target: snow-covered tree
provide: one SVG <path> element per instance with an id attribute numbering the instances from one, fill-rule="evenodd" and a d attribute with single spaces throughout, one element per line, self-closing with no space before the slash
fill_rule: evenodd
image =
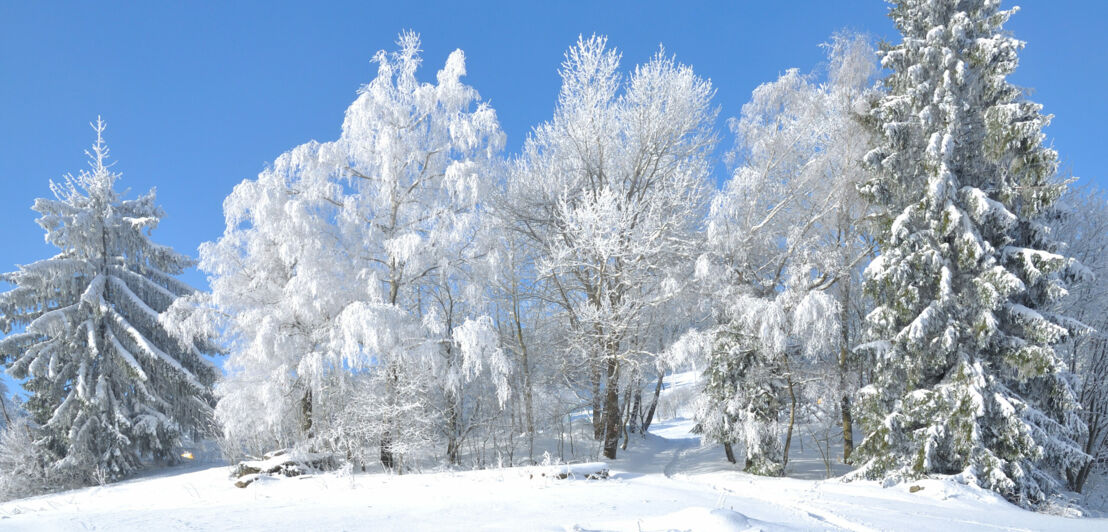
<path id="1" fill-rule="evenodd" d="M 194 290 L 175 278 L 194 261 L 152 241 L 149 235 L 165 214 L 155 203 L 154 191 L 129 201 L 112 188 L 120 175 L 108 169 L 103 121 L 94 125 L 98 137 L 89 154 L 91 169 L 50 185 L 55 198 L 35 200 L 34 210 L 42 214 L 37 223 L 46 231 L 46 241 L 60 249 L 59 254 L 0 276 L 0 280 L 14 285 L 14 289 L 0 294 L 0 330 L 9 335 L 0 341 L 0 357 L 30 395 L 25 405 L 40 431 L 34 443 L 43 452 L 52 475 L 82 483 L 123 477 L 149 459 L 171 459 L 180 437 L 206 429 L 211 416 L 210 388 L 219 371 L 204 356 L 217 350 L 204 339 L 174 340 L 159 320 L 159 313 Z"/>
<path id="2" fill-rule="evenodd" d="M 837 378 L 829 390 L 838 396 L 837 406 L 843 438 L 843 460 L 849 460 L 854 446 L 851 398 L 861 384 L 856 376 L 862 363 L 852 349 L 861 337 L 861 323 L 868 303 L 862 295 L 861 284 L 862 271 L 872 257 L 875 245 L 868 217 L 871 211 L 869 204 L 859 193 L 858 185 L 871 177 L 868 168 L 861 159 L 872 148 L 874 136 L 863 123 L 861 115 L 876 96 L 874 80 L 878 67 L 874 48 L 868 38 L 861 34 L 837 33 L 826 46 L 829 62 L 826 83 L 822 86 L 828 118 L 825 138 L 817 156 L 811 164 L 821 166 L 834 184 L 832 194 L 834 207 L 833 220 L 820 228 L 822 250 L 817 257 L 818 268 L 832 276 L 835 285 L 830 288 L 838 303 L 839 314 L 837 318 L 839 334 L 836 360 L 830 365 L 826 359 L 820 359 L 821 366 L 836 365 Z"/>
<path id="3" fill-rule="evenodd" d="M 15 405 L 12 403 L 6 383 L 0 380 L 0 429 L 12 424 L 16 414 L 15 409 Z"/>
<path id="4" fill-rule="evenodd" d="M 485 278 L 496 313 L 501 347 L 514 359 L 515 383 L 513 387 L 519 397 L 515 405 L 522 426 L 518 428 L 527 436 L 527 459 L 534 463 L 535 439 L 538 430 L 537 426 L 536 399 L 538 385 L 536 378 L 543 361 L 534 354 L 541 348 L 540 318 L 548 315 L 543 300 L 533 292 L 534 257 L 526 253 L 530 250 L 523 242 L 518 232 L 512 231 L 510 215 L 506 218 L 500 216 L 501 211 L 508 214 L 509 210 L 495 205 L 494 210 L 496 229 L 501 233 L 492 252 L 497 256 L 496 267 L 489 270 Z"/>
<path id="5" fill-rule="evenodd" d="M 1059 350 L 1071 376 L 1075 379 L 1075 389 L 1081 408 L 1080 414 L 1088 429 L 1078 435 L 1078 442 L 1092 459 L 1078 468 L 1067 472 L 1070 489 L 1081 492 L 1095 467 L 1102 467 L 1108 460 L 1108 255 L 1104 251 L 1108 246 L 1108 194 L 1094 186 L 1069 187 L 1052 214 L 1051 224 L 1055 236 L 1066 245 L 1065 252 L 1089 269 L 1089 275 L 1071 289 L 1069 294 L 1059 302 L 1058 311 L 1086 325 L 1075 327 L 1075 331 Z"/>
<path id="6" fill-rule="evenodd" d="M 854 191 L 856 183 L 866 175 L 860 160 L 868 148 L 868 135 L 857 119 L 856 107 L 865 101 L 875 63 L 865 38 L 840 34 L 828 46 L 830 67 L 825 84 L 791 69 L 776 81 L 758 87 L 738 120 L 731 122 L 738 141 L 732 156 L 740 165 L 713 201 L 708 218 L 705 252 L 698 260 L 696 274 L 715 317 L 714 339 L 705 367 L 705 389 L 696 420 L 707 438 L 723 443 L 729 460 L 734 460 L 731 443 L 745 443 L 747 470 L 762 474 L 781 474 L 787 458 L 806 366 L 828 369 L 825 379 L 838 372 L 840 388 L 846 388 L 845 364 L 847 314 L 855 293 L 850 281 L 871 250 L 859 222 L 867 209 Z M 788 422 L 781 419 L 787 409 Z"/>
<path id="7" fill-rule="evenodd" d="M 230 377 L 218 387 L 217 415 L 230 439 L 248 447 L 282 446 L 312 440 L 350 450 L 378 441 L 380 462 L 387 468 L 398 468 L 400 453 L 433 440 L 436 426 L 446 434 L 450 459 L 456 461 L 467 408 L 462 387 L 480 375 L 495 384 L 493 405 L 506 399 L 508 364 L 496 344 L 497 332 L 479 313 L 484 310 L 468 268 L 485 254 L 479 209 L 491 183 L 495 159 L 504 142 L 494 112 L 461 78 L 466 72 L 463 52 L 452 52 L 434 83 L 419 82 L 416 75 L 420 60 L 418 35 L 403 33 L 396 53 L 377 53 L 378 77 L 362 88 L 347 112 L 339 140 L 306 143 L 280 156 L 268 170 L 236 187 L 225 203 L 227 228 L 221 240 L 201 247 L 201 267 L 212 274 L 212 295 L 182 306 L 202 327 L 222 328 L 231 344 Z M 360 405 L 376 404 L 375 417 L 351 417 Z"/>
<path id="8" fill-rule="evenodd" d="M 37 427 L 18 401 L 10 401 L 5 383 L 0 382 L 0 404 L 3 408 L 3 425 L 0 429 L 0 501 L 33 496 L 61 487 L 60 482 L 52 482 L 46 464 L 47 453 L 35 445 Z"/>
<path id="9" fill-rule="evenodd" d="M 712 85 L 660 51 L 623 81 L 619 71 L 620 54 L 608 47 L 605 37 L 582 38 L 567 52 L 561 70 L 562 86 L 553 120 L 535 128 L 512 175 L 509 190 L 514 229 L 524 233 L 535 250 L 537 275 L 552 298 L 560 304 L 567 343 L 566 364 L 575 374 L 571 382 L 582 384 L 592 404 L 595 433 L 607 458 L 615 458 L 624 420 L 620 403 L 621 380 L 627 367 L 642 363 L 660 350 L 648 339 L 653 333 L 643 314 L 673 298 L 680 290 L 680 268 L 690 269 L 695 232 L 704 206 L 714 137 L 711 126 L 716 112 L 710 105 Z"/>
<path id="10" fill-rule="evenodd" d="M 882 65 L 892 73 L 884 80 L 887 93 L 872 110 L 871 117 L 881 143 L 865 157 L 877 174 L 861 190 L 882 209 L 881 255 L 866 269 L 866 286 L 878 306 L 867 316 L 867 348 L 879 354 L 875 383 L 860 392 L 860 421 L 867 435 L 857 451 L 862 476 L 892 480 L 951 473 L 1024 504 L 1035 504 L 1052 491 L 1060 471 L 1082 464 L 1088 458 L 1073 442 L 1076 402 L 1052 346 L 1067 335 L 1066 321 L 1047 309 L 1066 293 L 1066 278 L 1076 270 L 1074 261 L 1058 254 L 1040 215 L 1056 201 L 1064 187 L 1054 181 L 1057 153 L 1043 145 L 1042 129 L 1050 119 L 1005 78 L 1016 68 L 1022 43 L 1001 29 L 1014 10 L 1001 10 L 998 0 L 900 0 L 890 13 L 904 40 L 882 52 Z"/>

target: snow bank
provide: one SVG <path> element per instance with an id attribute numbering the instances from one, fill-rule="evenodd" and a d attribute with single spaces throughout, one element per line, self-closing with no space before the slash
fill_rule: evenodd
<path id="1" fill-rule="evenodd" d="M 656 517 L 640 519 L 635 523 L 635 530 L 648 531 L 709 531 L 716 532 L 777 531 L 798 530 L 792 527 L 753 519 L 733 510 L 719 508 L 713 509 L 705 507 L 690 507 L 665 515 Z"/>

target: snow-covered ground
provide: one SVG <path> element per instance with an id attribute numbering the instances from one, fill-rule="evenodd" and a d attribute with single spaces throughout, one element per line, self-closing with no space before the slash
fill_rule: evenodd
<path id="1" fill-rule="evenodd" d="M 885 489 L 873 482 L 754 477 L 723 461 L 720 447 L 702 447 L 689 419 L 681 417 L 655 423 L 646 439 L 636 437 L 618 460 L 610 461 L 610 479 L 554 478 L 564 467 L 545 466 L 400 475 L 335 473 L 297 478 L 265 478 L 243 489 L 232 486 L 228 466 L 180 466 L 121 483 L 8 502 L 0 505 L 0 530 L 604 530 L 944 530 L 1108 530 L 1108 520 L 1045 515 L 1019 509 L 991 493 L 945 481 L 927 480 Z M 810 442 L 793 465 L 793 474 L 822 476 L 823 466 Z M 680 380 L 667 396 L 686 388 Z M 923 488 L 911 494 L 911 485 Z"/>

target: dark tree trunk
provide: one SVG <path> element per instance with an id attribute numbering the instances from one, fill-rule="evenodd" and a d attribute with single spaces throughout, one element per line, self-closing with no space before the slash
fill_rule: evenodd
<path id="1" fill-rule="evenodd" d="M 842 426 L 843 432 L 843 463 L 849 463 L 854 447 L 854 443 L 852 431 L 853 427 L 850 396 L 848 394 L 844 394 L 841 399 Z"/>
<path id="2" fill-rule="evenodd" d="M 447 415 L 448 433 L 447 452 L 449 463 L 457 466 L 460 462 L 460 447 L 461 443 L 459 435 L 459 407 L 456 394 L 450 392 L 447 399 L 449 403 Z"/>
<path id="3" fill-rule="evenodd" d="M 533 408 L 533 387 L 530 363 L 526 344 L 523 337 L 522 327 L 519 315 L 518 304 L 518 299 L 513 296 L 513 318 L 515 322 L 517 337 L 521 353 L 521 359 L 524 381 L 524 389 L 523 393 L 526 419 L 526 428 L 528 436 L 528 456 L 529 460 L 534 461 L 534 446 L 535 432 Z"/>
<path id="4" fill-rule="evenodd" d="M 640 422 L 642 418 L 642 397 L 641 382 L 636 382 L 632 405 L 630 409 L 630 413 L 628 417 L 628 431 L 631 433 L 639 433 L 641 428 L 640 426 Z"/>
<path id="5" fill-rule="evenodd" d="M 301 430 L 309 439 L 313 437 L 313 401 L 312 392 L 309 387 L 304 393 L 300 401 L 301 419 Z"/>
<path id="6" fill-rule="evenodd" d="M 1082 448 L 1092 459 L 1081 467 L 1067 472 L 1067 482 L 1074 491 L 1081 492 L 1097 462 L 1097 458 L 1104 444 L 1104 432 L 1106 428 L 1103 412 L 1108 411 L 1108 404 L 1101 391 L 1094 388 L 1102 386 L 1101 382 L 1108 373 L 1108 342 L 1096 339 L 1089 348 L 1093 352 L 1091 365 L 1084 369 L 1086 380 L 1079 395 L 1079 403 L 1088 415 L 1086 419 L 1088 430 Z"/>
<path id="7" fill-rule="evenodd" d="M 394 430 L 395 428 L 393 416 L 390 412 L 389 417 L 385 422 L 387 427 L 382 436 L 380 442 L 380 461 L 385 468 L 391 470 L 396 470 L 398 465 L 394 450 Z M 399 376 L 395 367 L 390 366 L 385 370 L 389 373 L 386 379 L 386 395 L 388 403 L 395 408 L 397 401 Z"/>
<path id="8" fill-rule="evenodd" d="M 626 450 L 630 438 L 628 432 L 631 421 L 631 413 L 630 409 L 631 397 L 631 390 L 630 387 L 624 391 L 623 407 L 621 417 L 620 427 L 622 440 L 621 450 Z"/>
<path id="9" fill-rule="evenodd" d="M 610 356 L 607 363 L 603 423 L 604 432 L 603 449 L 604 458 L 612 459 L 616 458 L 620 434 L 621 422 L 620 418 L 618 389 L 619 373 L 619 362 L 615 356 Z"/>
<path id="10" fill-rule="evenodd" d="M 847 373 L 849 358 L 849 345 L 850 341 L 849 330 L 850 279 L 848 275 L 843 278 L 840 294 L 840 325 L 841 341 L 839 361 L 839 387 L 841 395 L 840 405 L 841 409 L 843 441 L 843 462 L 848 463 L 854 448 L 853 429 L 850 394 L 848 390 Z"/>
<path id="11" fill-rule="evenodd" d="M 603 437 L 604 431 L 604 415 L 602 398 L 600 393 L 601 385 L 601 367 L 599 363 L 595 363 L 591 374 L 592 386 L 592 406 L 593 414 L 592 418 L 594 431 L 594 439 L 599 441 Z"/>
<path id="12" fill-rule="evenodd" d="M 7 397 L 0 396 L 0 407 L 3 411 L 3 416 L 5 420 L 5 427 L 12 426 L 12 420 L 8 413 L 7 407 L 6 405 L 7 401 Z"/>
<path id="13" fill-rule="evenodd" d="M 395 466 L 391 432 L 386 431 L 381 438 L 380 449 L 380 460 L 382 464 L 386 469 L 393 470 Z"/>
<path id="14" fill-rule="evenodd" d="M 655 413 L 663 383 L 664 372 L 659 371 L 658 378 L 651 403 L 646 413 L 642 426 L 642 433 L 646 435 Z"/>
<path id="15" fill-rule="evenodd" d="M 785 363 L 787 388 L 790 399 L 789 419 L 786 434 L 783 452 L 782 463 L 782 467 L 786 466 L 788 462 L 792 436 L 796 418 L 797 400 L 794 387 L 793 379 L 788 361 L 788 357 L 786 354 Z"/>
<path id="16" fill-rule="evenodd" d="M 726 459 L 732 464 L 736 463 L 736 459 L 733 452 L 732 444 L 728 442 L 723 443 Z"/>

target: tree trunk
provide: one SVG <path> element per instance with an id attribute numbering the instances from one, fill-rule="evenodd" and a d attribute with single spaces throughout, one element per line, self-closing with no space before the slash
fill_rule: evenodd
<path id="1" fill-rule="evenodd" d="M 663 383 L 664 372 L 659 371 L 659 373 L 651 404 L 646 413 L 645 419 L 642 424 L 642 433 L 646 435 L 655 413 Z"/>
<path id="2" fill-rule="evenodd" d="M 723 444 L 726 458 L 732 464 L 737 463 L 733 452 L 732 444 L 730 442 L 726 442 Z"/>
<path id="3" fill-rule="evenodd" d="M 1093 458 L 1076 471 L 1076 475 L 1068 475 L 1072 490 L 1081 493 L 1096 462 L 1095 458 L 1097 443 L 1100 438 L 1100 415 L 1095 413 L 1090 420 L 1088 426 L 1088 437 L 1082 449 Z"/>
<path id="4" fill-rule="evenodd" d="M 622 441 L 621 449 L 626 451 L 629 439 L 629 429 L 633 422 L 632 413 L 630 409 L 631 400 L 631 390 L 629 387 L 624 394 L 624 406 L 622 412 L 620 427 L 622 432 Z"/>
<path id="5" fill-rule="evenodd" d="M 530 368 L 525 369 L 524 397 L 525 403 L 526 429 L 528 436 L 528 459 L 534 462 L 534 453 L 535 431 L 533 408 L 532 380 L 531 379 Z M 525 365 L 527 362 L 526 353 L 523 360 Z"/>
<path id="6" fill-rule="evenodd" d="M 1079 398 L 1081 406 L 1089 416 L 1086 421 L 1088 429 L 1085 440 L 1082 446 L 1084 452 L 1091 457 L 1090 461 L 1076 470 L 1067 471 L 1067 479 L 1071 489 L 1081 493 L 1096 463 L 1097 456 L 1104 444 L 1104 412 L 1108 410 L 1108 400 L 1103 396 L 1104 392 L 1095 388 L 1101 386 L 1101 381 L 1108 372 L 1108 342 L 1101 340 L 1095 340 L 1089 349 L 1095 352 L 1092 356 L 1092 364 L 1084 370 L 1086 382 L 1082 386 Z"/>
<path id="7" fill-rule="evenodd" d="M 605 388 L 603 436 L 603 454 L 605 458 L 612 459 L 616 458 L 620 434 L 621 420 L 620 420 L 618 388 L 619 374 L 619 362 L 615 355 L 610 355 L 607 362 L 607 366 Z"/>
<path id="8" fill-rule="evenodd" d="M 305 391 L 300 401 L 301 419 L 301 427 L 302 433 L 306 434 L 308 439 L 313 438 L 313 400 L 311 388 L 309 386 Z"/>
<path id="9" fill-rule="evenodd" d="M 524 383 L 523 393 L 526 421 L 526 428 L 528 436 L 528 458 L 533 463 L 535 433 L 533 407 L 533 387 L 531 369 L 529 362 L 529 357 L 526 344 L 524 340 L 519 309 L 518 297 L 516 293 L 516 287 L 513 283 L 513 296 L 512 301 L 513 319 L 515 323 L 517 339 L 520 349 Z"/>
<path id="10" fill-rule="evenodd" d="M 389 419 L 385 419 L 386 429 L 381 437 L 380 448 L 380 461 L 387 470 L 395 470 L 398 464 L 394 452 L 393 442 L 394 436 L 393 425 L 394 419 L 390 412 Z M 393 408 L 391 411 L 395 412 L 398 391 L 397 389 L 399 377 L 395 368 L 390 364 L 386 364 L 387 373 L 386 380 L 386 399 Z M 397 267 L 394 260 L 390 266 L 391 274 L 389 300 L 390 305 L 395 305 L 398 297 L 400 284 L 398 280 Z"/>
<path id="11" fill-rule="evenodd" d="M 1 395 L 0 396 L 0 407 L 3 411 L 3 416 L 5 420 L 5 427 L 12 426 L 12 420 L 8 413 L 7 406 L 7 398 Z"/>
<path id="12" fill-rule="evenodd" d="M 854 448 L 854 444 L 852 430 L 853 425 L 852 421 L 851 402 L 848 394 L 844 394 L 841 399 L 842 426 L 843 432 L 843 462 L 848 464 Z"/>
<path id="13" fill-rule="evenodd" d="M 593 414 L 592 419 L 594 431 L 594 439 L 599 440 L 603 437 L 604 431 L 604 415 L 602 399 L 600 394 L 601 380 L 601 368 L 600 363 L 595 363 L 591 374 L 592 386 L 592 406 Z"/>
<path id="14" fill-rule="evenodd" d="M 380 449 L 380 460 L 382 464 L 386 469 L 393 470 L 395 465 L 393 452 L 391 431 L 386 431 L 381 438 Z"/>
<path id="15" fill-rule="evenodd" d="M 854 448 L 852 415 L 850 395 L 847 382 L 847 370 L 850 340 L 848 323 L 849 319 L 850 285 L 850 279 L 848 275 L 843 278 L 840 294 L 840 325 L 841 341 L 839 361 L 839 388 L 841 395 L 840 401 L 843 442 L 843 462 L 848 463 Z"/>
<path id="16" fill-rule="evenodd" d="M 790 398 L 789 418 L 784 446 L 782 462 L 782 468 L 787 466 L 791 444 L 791 440 L 795 423 L 797 402 L 791 370 L 788 363 L 788 358 L 786 354 L 785 359 L 785 364 L 787 384 L 787 388 Z"/>
<path id="17" fill-rule="evenodd" d="M 449 404 L 447 414 L 448 431 L 447 454 L 450 465 L 459 465 L 460 461 L 459 458 L 461 441 L 460 443 L 458 426 L 459 422 L 459 412 L 460 408 L 457 399 L 457 394 L 450 392 L 447 399 Z"/>
<path id="18" fill-rule="evenodd" d="M 385 420 L 386 429 L 381 437 L 380 446 L 380 460 L 383 466 L 389 470 L 395 470 L 397 467 L 397 458 L 394 453 L 394 429 L 393 425 L 394 421 L 393 417 L 390 412 L 389 419 Z M 398 376 L 395 368 L 390 366 L 385 370 L 389 373 L 386 379 L 386 397 L 389 404 L 395 408 L 397 401 L 397 388 L 399 376 Z"/>
<path id="19" fill-rule="evenodd" d="M 640 422 L 642 418 L 642 396 L 641 381 L 637 381 L 635 387 L 633 401 L 628 418 L 628 431 L 631 433 L 639 433 L 641 429 L 640 426 Z"/>

